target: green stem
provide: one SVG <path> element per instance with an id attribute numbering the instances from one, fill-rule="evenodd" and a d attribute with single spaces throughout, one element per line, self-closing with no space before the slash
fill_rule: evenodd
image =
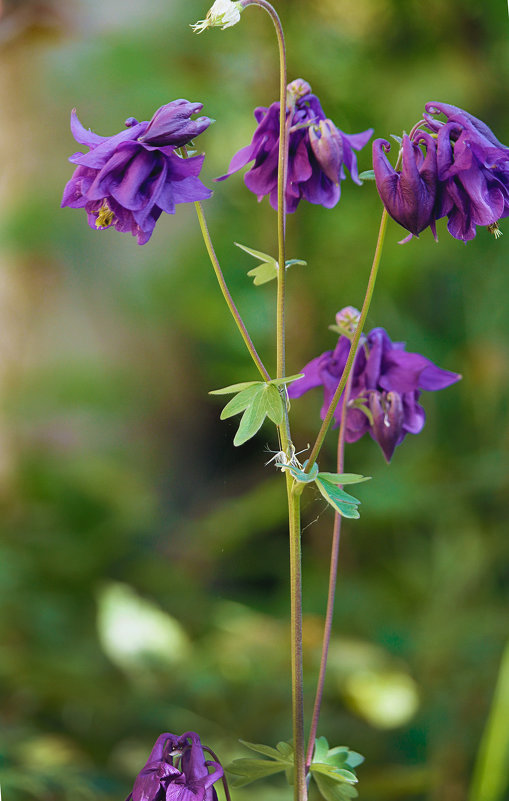
<path id="1" fill-rule="evenodd" d="M 286 477 L 289 515 L 291 602 L 291 653 L 292 675 L 292 721 L 295 765 L 294 792 L 295 801 L 307 801 L 303 702 L 302 624 L 301 532 L 300 521 L 300 493 L 302 488 L 296 488 L 292 477 L 287 473 Z M 287 82 L 286 53 L 283 29 L 277 12 L 267 0 L 244 0 L 243 6 L 258 5 L 269 14 L 275 27 L 278 42 L 280 66 L 280 100 L 278 168 L 278 262 L 277 285 L 276 334 L 277 378 L 285 376 L 285 312 L 286 278 L 285 234 L 286 224 L 286 192 L 289 137 L 286 122 L 286 92 Z M 289 421 L 285 403 L 285 421 L 278 427 L 282 451 L 290 458 L 292 448 Z M 284 398 L 286 402 L 286 389 L 283 388 Z"/>
<path id="2" fill-rule="evenodd" d="M 204 214 L 201 202 L 194 202 L 205 245 L 223 296 L 234 319 L 241 335 L 252 358 L 264 381 L 271 381 L 270 376 L 262 362 L 251 339 L 244 323 L 227 287 L 226 282 L 214 249 Z"/>
<path id="3" fill-rule="evenodd" d="M 342 517 L 337 512 L 335 513 L 330 565 L 328 594 L 326 615 L 325 619 L 319 675 L 316 691 L 306 758 L 306 767 L 309 768 L 312 760 L 324 687 L 333 616 L 337 574 Z M 351 371 L 347 383 L 342 405 L 341 420 L 338 439 L 337 460 L 337 472 L 342 474 L 344 467 L 344 451 L 346 427 L 347 408 L 353 376 L 353 371 Z"/>
<path id="4" fill-rule="evenodd" d="M 339 383 L 329 406 L 306 465 L 305 472 L 309 472 L 316 461 L 333 418 L 334 413 L 351 371 L 364 325 L 369 309 L 375 285 L 380 261 L 388 218 L 387 210 L 383 209 L 377 243 L 371 269 L 365 296 L 359 320 L 350 347 L 348 358 Z"/>
<path id="5" fill-rule="evenodd" d="M 245 0 L 244 7 L 251 5 L 257 5 L 266 10 L 274 24 L 278 42 L 280 66 L 280 99 L 278 173 L 278 264 L 277 291 L 277 377 L 282 378 L 285 373 L 285 296 L 286 285 L 285 254 L 286 202 L 285 190 L 287 181 L 287 146 L 288 134 L 286 126 L 286 92 L 287 82 L 286 53 L 284 35 L 281 23 L 278 14 L 271 4 L 265 0 Z M 286 450 L 283 440 L 282 442 L 283 449 Z"/>
<path id="6" fill-rule="evenodd" d="M 302 581 L 301 564 L 302 560 L 301 547 L 300 497 L 302 490 L 302 484 L 300 488 L 287 472 L 286 477 L 289 516 L 290 556 L 291 636 L 292 694 L 292 720 L 295 767 L 294 788 L 294 801 L 307 801 L 307 789 L 305 763 L 305 743 L 303 717 L 303 658 L 302 635 Z"/>

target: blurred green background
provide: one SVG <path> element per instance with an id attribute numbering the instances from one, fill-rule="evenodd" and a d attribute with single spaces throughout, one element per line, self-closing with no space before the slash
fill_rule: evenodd
<path id="1" fill-rule="evenodd" d="M 69 131 L 69 111 L 76 105 L 82 124 L 105 136 L 119 131 L 128 115 L 149 120 L 155 109 L 175 97 L 204 102 L 204 113 L 218 120 L 198 141 L 207 154 L 202 179 L 216 191 L 206 207 L 211 232 L 233 295 L 270 370 L 273 365 L 274 287 L 254 288 L 245 273 L 255 265 L 232 241 L 275 253 L 275 213 L 246 190 L 240 174 L 224 184 L 211 184 L 254 132 L 253 108 L 277 99 L 277 50 L 270 20 L 256 9 L 248 9 L 237 28 L 194 36 L 188 24 L 204 17 L 208 4 L 193 0 L 2 0 L 0 23 L 0 398 L 0 779 L 4 800 L 123 799 L 159 732 L 194 730 L 226 761 L 241 754 L 238 738 L 273 744 L 289 737 L 287 534 L 283 483 L 266 461 L 277 444 L 269 427 L 241 449 L 232 448 L 235 420 L 219 422 L 220 403 L 208 390 L 256 376 L 224 306 L 204 250 L 192 207 L 180 206 L 175 217 L 161 219 L 149 244 L 140 248 L 131 236 L 88 229 L 84 212 L 59 208 L 62 189 L 74 169 L 65 159 L 77 149 Z M 375 477 L 361 489 L 362 518 L 344 525 L 333 641 L 320 733 L 368 756 L 359 772 L 361 801 L 461 801 L 466 800 L 508 633 L 509 547 L 507 528 L 509 325 L 508 233 L 498 242 L 483 228 L 468 246 L 449 237 L 441 221 L 437 246 L 428 231 L 404 247 L 397 244 L 404 231 L 391 222 L 368 327 L 385 326 L 393 338 L 463 376 L 461 384 L 423 398 L 429 421 L 419 437 L 409 435 L 388 468 L 369 438 L 347 449 L 346 469 Z M 504 0 L 283 0 L 276 3 L 287 32 L 289 78 L 308 79 L 328 114 L 346 133 L 374 127 L 378 137 L 411 129 L 428 100 L 451 102 L 486 120 L 500 139 L 509 143 L 507 9 Z M 303 203 L 288 223 L 288 256 L 309 262 L 289 274 L 287 369 L 292 373 L 336 341 L 327 327 L 340 307 L 361 304 L 377 233 L 380 205 L 374 185 L 343 182 L 340 204 L 332 212 Z M 305 674 L 310 712 L 325 601 L 332 515 L 310 491 L 304 509 Z M 496 790 L 482 789 L 472 801 L 509 799 L 501 766 L 507 763 L 507 727 L 484 745 Z M 320 391 L 293 403 L 299 449 L 317 433 Z M 275 779 L 235 793 L 237 801 L 288 799 L 290 793 Z M 327 440 L 328 469 L 334 469 L 335 435 Z M 359 169 L 370 169 L 370 147 L 359 155 Z"/>

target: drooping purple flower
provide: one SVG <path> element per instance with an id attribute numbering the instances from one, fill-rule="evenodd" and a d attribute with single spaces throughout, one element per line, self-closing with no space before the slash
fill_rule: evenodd
<path id="1" fill-rule="evenodd" d="M 400 444 L 408 433 L 418 434 L 425 424 L 425 411 L 419 403 L 421 391 L 432 391 L 442 389 L 461 379 L 461 375 L 439 368 L 421 354 L 405 352 L 405 343 L 392 341 L 384 328 L 375 328 L 367 334 L 363 335 L 354 361 L 351 388 L 347 409 L 345 440 L 350 443 L 359 440 L 367 431 L 380 446 L 387 462 L 391 460 L 396 446 Z M 305 376 L 289 385 L 288 390 L 290 398 L 297 398 L 309 390 L 322 385 L 324 392 L 324 400 L 320 417 L 324 418 L 342 375 L 348 356 L 351 342 L 348 336 L 341 335 L 334 350 L 326 352 L 309 362 L 301 371 Z M 337 406 L 334 414 L 337 426 L 341 422 L 342 398 Z"/>
<path id="2" fill-rule="evenodd" d="M 175 214 L 175 205 L 209 198 L 212 194 L 198 178 L 204 159 L 203 155 L 185 159 L 176 153 L 176 148 L 181 147 L 207 128 L 211 120 L 205 116 L 191 121 L 191 115 L 202 109 L 202 104 L 176 100 L 160 108 L 149 122 L 137 122 L 133 117 L 126 120 L 127 130 L 110 137 L 99 136 L 81 126 L 74 109 L 71 115 L 71 130 L 76 141 L 90 149 L 88 153 L 76 153 L 68 159 L 78 166 L 65 188 L 61 206 L 86 209 L 90 228 L 102 230 L 113 226 L 117 231 L 133 233 L 140 245 L 148 241 L 162 212 Z"/>
<path id="3" fill-rule="evenodd" d="M 413 128 L 410 136 L 404 135 L 401 154 L 402 168 L 397 171 L 390 165 L 385 154 L 391 148 L 386 140 L 376 140 L 373 144 L 373 163 L 378 192 L 389 214 L 415 237 L 429 225 L 434 235 L 436 220 L 448 216 L 447 227 L 452 236 L 465 242 L 475 237 L 477 225 L 486 226 L 497 238 L 500 234 L 497 221 L 509 215 L 509 148 L 500 143 L 485 123 L 459 108 L 448 104 L 431 102 L 426 104 L 423 120 Z M 436 119 L 431 115 L 442 113 L 447 118 L 446 122 Z M 431 134 L 420 129 L 426 125 Z"/>
<path id="4" fill-rule="evenodd" d="M 330 208 L 334 207 L 340 199 L 340 181 L 346 178 L 345 166 L 356 184 L 360 184 L 354 150 L 359 150 L 367 143 L 373 132 L 373 128 L 358 134 L 345 134 L 325 115 L 319 100 L 311 91 L 310 85 L 301 78 L 288 84 L 287 93 L 286 123 L 289 130 L 288 149 L 288 173 L 286 191 L 286 206 L 289 213 L 295 211 L 301 199 Z M 246 185 L 260 200 L 267 194 L 273 208 L 278 209 L 277 184 L 279 142 L 279 102 L 273 102 L 270 107 L 259 107 L 255 109 L 254 115 L 258 125 L 250 145 L 243 148 L 234 155 L 227 173 L 216 180 L 224 180 L 254 159 L 254 165 L 249 169 L 244 178 Z"/>
<path id="5" fill-rule="evenodd" d="M 383 139 L 378 139 L 373 142 L 373 164 L 377 189 L 384 205 L 391 217 L 416 236 L 427 227 L 431 226 L 434 234 L 437 185 L 437 163 L 435 142 L 430 134 L 418 130 L 413 141 L 405 133 L 402 143 L 402 171 L 396 171 L 388 161 L 386 154 L 391 148 L 389 142 Z M 419 145 L 422 141 L 427 148 L 425 157 Z"/>
<path id="6" fill-rule="evenodd" d="M 180 736 L 164 733 L 158 737 L 147 762 L 136 778 L 133 789 L 125 801 L 217 801 L 217 795 L 213 784 L 223 777 L 223 769 L 218 762 L 205 760 L 204 751 L 198 735 L 193 732 L 188 732 Z M 208 768 L 213 768 L 211 774 Z"/>
<path id="7" fill-rule="evenodd" d="M 499 141 L 485 123 L 459 108 L 450 104 L 431 102 L 425 106 L 427 112 L 424 116 L 428 126 L 437 137 L 437 161 L 439 186 L 437 200 L 436 218 L 448 217 L 447 227 L 452 236 L 467 242 L 475 237 L 477 225 L 486 226 L 494 235 L 499 235 L 498 220 L 509 216 L 509 149 Z M 430 115 L 442 113 L 448 120 L 444 123 Z"/>

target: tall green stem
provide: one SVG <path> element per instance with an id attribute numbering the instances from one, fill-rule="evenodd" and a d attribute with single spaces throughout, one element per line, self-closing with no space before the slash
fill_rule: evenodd
<path id="1" fill-rule="evenodd" d="M 305 472 L 309 472 L 316 461 L 333 418 L 333 415 L 350 374 L 364 325 L 369 309 L 375 285 L 382 252 L 388 217 L 385 207 L 382 213 L 377 243 L 366 292 L 360 316 L 350 347 L 348 358 L 339 383 L 329 406 L 306 465 Z"/>
<path id="2" fill-rule="evenodd" d="M 291 598 L 291 654 L 292 676 L 292 721 L 295 762 L 294 795 L 295 801 L 307 801 L 303 704 L 302 623 L 301 531 L 300 522 L 300 491 L 288 472 L 286 476 L 289 517 Z M 280 66 L 280 98 L 278 169 L 278 270 L 277 281 L 276 333 L 277 378 L 285 376 L 285 311 L 286 277 L 285 235 L 286 223 L 286 190 L 289 134 L 286 123 L 286 98 L 287 76 L 284 34 L 278 14 L 268 0 L 243 0 L 243 6 L 258 5 L 269 14 L 275 27 L 278 42 Z M 289 458 L 291 454 L 291 435 L 285 403 L 285 420 L 279 428 L 281 448 Z"/>
<path id="3" fill-rule="evenodd" d="M 265 0 L 244 0 L 243 6 L 257 5 L 266 10 L 273 22 L 276 32 L 279 51 L 280 73 L 280 84 L 279 99 L 280 105 L 279 132 L 278 171 L 278 265 L 277 290 L 277 377 L 282 378 L 285 373 L 285 295 L 286 285 L 285 252 L 286 204 L 287 162 L 287 147 L 288 133 L 286 127 L 286 91 L 287 83 L 286 50 L 283 29 L 278 14 L 271 4 Z M 283 450 L 287 449 L 282 439 Z"/>
<path id="4" fill-rule="evenodd" d="M 270 381 L 270 376 L 262 362 L 251 339 L 244 323 L 239 313 L 229 291 L 212 243 L 210 235 L 204 214 L 202 205 L 199 201 L 194 203 L 206 248 L 221 290 L 230 311 L 236 323 L 240 333 L 253 360 L 262 377 L 266 381 Z"/>
<path id="5" fill-rule="evenodd" d="M 315 697 L 306 758 L 306 766 L 308 769 L 312 761 L 319 717 L 324 687 L 333 616 L 338 564 L 342 517 L 336 511 L 335 516 L 331 552 L 327 606 L 324 628 L 319 675 Z M 346 427 L 347 408 L 354 371 L 350 371 L 342 404 L 341 420 L 338 439 L 337 458 L 337 472 L 342 474 L 344 467 L 344 451 Z"/>

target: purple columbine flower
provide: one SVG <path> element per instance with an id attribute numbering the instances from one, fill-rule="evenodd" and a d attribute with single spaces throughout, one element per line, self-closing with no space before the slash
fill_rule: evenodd
<path id="1" fill-rule="evenodd" d="M 133 789 L 125 801 L 217 801 L 217 795 L 213 784 L 223 777 L 223 769 L 218 762 L 205 760 L 204 751 L 198 735 L 193 732 L 188 732 L 180 736 L 164 733 L 158 737 L 147 762 L 136 778 Z M 209 772 L 211 766 L 213 771 Z"/>
<path id="2" fill-rule="evenodd" d="M 437 162 L 435 142 L 431 135 L 419 130 L 412 141 L 405 133 L 402 142 L 402 171 L 396 171 L 388 161 L 386 154 L 391 148 L 389 142 L 383 139 L 378 139 L 373 142 L 373 164 L 377 189 L 384 205 L 391 217 L 416 236 L 430 225 L 435 236 L 435 210 L 437 190 Z M 427 149 L 425 157 L 419 145 L 422 141 Z"/>
<path id="3" fill-rule="evenodd" d="M 347 410 L 345 438 L 348 443 L 356 441 L 368 432 L 380 446 L 387 462 L 390 462 L 396 446 L 400 444 L 408 433 L 418 434 L 425 424 L 425 411 L 418 402 L 421 390 L 432 391 L 442 389 L 461 379 L 461 375 L 439 368 L 421 354 L 405 352 L 405 343 L 392 341 L 384 328 L 375 328 L 362 338 L 353 366 L 353 376 Z M 327 351 L 307 364 L 301 371 L 305 376 L 289 385 L 288 390 L 290 398 L 297 398 L 309 390 L 323 385 L 324 400 L 320 417 L 324 418 L 342 375 L 348 356 L 351 342 L 349 336 L 341 335 L 334 351 Z M 341 422 L 342 398 L 334 413 L 337 426 Z M 343 327 L 344 310 L 337 315 L 338 324 Z"/>
<path id="4" fill-rule="evenodd" d="M 356 184 L 361 184 L 358 174 L 356 157 L 353 151 L 362 149 L 372 135 L 373 129 L 350 135 L 344 133 L 325 115 L 319 100 L 311 91 L 310 85 L 301 78 L 288 84 L 286 121 L 289 129 L 288 154 L 288 174 L 286 190 L 286 202 L 287 212 L 294 212 L 301 199 L 330 208 L 334 207 L 340 199 L 340 182 L 346 177 L 345 166 Z M 258 125 L 250 144 L 236 153 L 231 162 L 227 173 L 216 180 L 224 180 L 254 159 L 254 165 L 249 169 L 244 178 L 246 185 L 260 200 L 267 194 L 273 208 L 278 209 L 277 182 L 279 139 L 279 121 L 280 103 L 275 101 L 269 108 L 259 107 L 255 109 L 254 115 Z"/>
<path id="5" fill-rule="evenodd" d="M 385 154 L 390 148 L 388 141 L 379 139 L 373 143 L 373 164 L 378 192 L 389 214 L 415 237 L 429 225 L 436 239 L 435 220 L 448 216 L 447 227 L 452 236 L 465 242 L 475 237 L 477 225 L 486 226 L 497 238 L 501 233 L 498 227 L 499 219 L 509 216 L 509 149 L 499 142 L 486 124 L 459 108 L 447 103 L 427 103 L 423 119 L 402 142 L 402 169 L 397 171 L 390 165 Z M 443 113 L 448 121 L 437 120 L 432 115 Z M 422 126 L 427 126 L 431 133 L 420 130 Z"/>
<path id="6" fill-rule="evenodd" d="M 500 235 L 497 220 L 509 216 L 509 149 L 499 141 L 485 123 L 456 106 L 443 103 L 429 102 L 425 107 L 427 112 L 424 116 L 428 126 L 437 137 L 437 157 L 439 188 L 436 218 L 448 217 L 447 229 L 455 238 L 467 241 L 476 237 L 476 225 L 486 226 L 496 236 Z M 448 122 L 433 119 L 431 114 L 444 114 Z"/>
<path id="7" fill-rule="evenodd" d="M 205 130 L 212 121 L 205 116 L 191 121 L 191 115 L 202 109 L 202 104 L 176 100 L 160 108 L 149 122 L 138 122 L 133 117 L 126 120 L 127 130 L 110 137 L 102 137 L 81 126 L 74 109 L 71 115 L 71 130 L 76 141 L 90 149 L 88 153 L 76 153 L 68 159 L 78 166 L 64 191 L 61 207 L 85 208 L 90 227 L 101 230 L 112 227 L 121 232 L 131 232 L 141 246 L 148 241 L 162 212 L 175 214 L 175 205 L 209 198 L 212 193 L 198 178 L 204 159 L 203 155 L 185 159 L 177 154 L 175 148 L 185 146 L 193 138 Z"/>

